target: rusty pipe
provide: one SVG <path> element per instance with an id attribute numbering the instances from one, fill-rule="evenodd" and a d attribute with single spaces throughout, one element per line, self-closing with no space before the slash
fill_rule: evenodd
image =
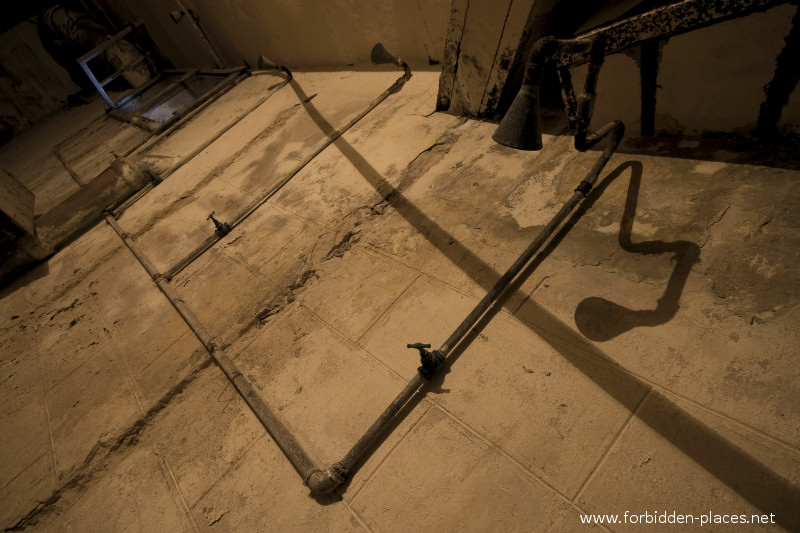
<path id="1" fill-rule="evenodd" d="M 393 61 L 384 61 L 384 54 L 376 55 L 373 48 L 373 60 L 379 59 L 381 63 L 390 62 L 402 68 L 404 72 L 392 85 L 370 102 L 365 109 L 355 116 L 342 127 L 328 134 L 326 141 L 301 161 L 279 182 L 264 194 L 246 206 L 229 225 L 232 230 L 249 217 L 260 207 L 276 194 L 318 155 L 332 144 L 389 96 L 399 91 L 411 77 L 412 73 L 407 63 L 390 55 Z M 175 276 L 219 241 L 221 237 L 215 233 L 180 260 L 163 275 L 169 279 Z"/>
<path id="2" fill-rule="evenodd" d="M 541 248 L 580 202 L 586 197 L 597 180 L 600 173 L 620 143 L 624 135 L 624 124 L 619 121 L 613 121 L 599 130 L 595 135 L 594 144 L 604 139 L 610 140 L 595 164 L 576 188 L 573 194 L 564 204 L 560 210 L 453 332 L 434 353 L 438 352 L 442 359 L 434 365 L 430 374 L 423 370 L 425 361 L 417 374 L 410 381 L 342 459 L 318 474 L 321 479 L 326 472 L 330 474 L 321 485 L 327 489 L 333 486 L 332 491 L 337 487 L 337 480 L 346 478 L 361 458 L 380 438 L 393 419 L 420 389 L 428 378 L 432 378 L 438 368 L 446 364 L 446 358 L 486 313 L 500 298 L 517 277 L 530 263 Z M 413 346 L 420 348 L 423 354 L 424 346 Z"/>

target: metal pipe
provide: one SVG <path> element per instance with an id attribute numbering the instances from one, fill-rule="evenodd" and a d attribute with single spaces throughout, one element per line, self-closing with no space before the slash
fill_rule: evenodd
<path id="1" fill-rule="evenodd" d="M 593 167 L 560 210 L 440 347 L 432 352 L 425 350 L 431 345 L 408 345 L 419 348 L 422 362 L 418 372 L 341 460 L 326 467 L 319 467 L 291 434 L 286 426 L 260 397 L 230 359 L 215 345 L 214 341 L 183 301 L 172 296 L 167 276 L 159 275 L 151 263 L 134 245 L 131 238 L 125 235 L 111 215 L 105 218 L 155 281 L 160 289 L 194 332 L 220 367 L 303 478 L 305 483 L 314 494 L 327 494 L 339 487 L 369 448 L 373 446 L 399 412 L 419 390 L 427 378 L 431 379 L 445 362 L 448 355 L 498 300 L 572 211 L 587 195 L 624 135 L 624 124 L 615 120 L 594 134 L 584 136 L 585 149 L 610 136 L 610 141 Z M 404 68 L 404 75 L 400 78 L 365 110 L 349 122 L 345 127 L 330 134 L 328 143 L 309 157 L 309 161 L 340 136 L 390 94 L 399 89 L 411 75 L 407 65 L 398 61 Z M 271 193 L 252 204 L 231 226 L 237 225 L 297 173 L 299 169 L 284 179 Z"/>
<path id="2" fill-rule="evenodd" d="M 797 0 L 719 0 L 712 2 L 700 0 L 682 0 L 568 39 L 542 38 L 533 45 L 526 63 L 523 84 L 493 137 L 496 141 L 508 146 L 529 150 L 541 149 L 541 121 L 539 115 L 539 83 L 544 67 L 554 67 L 559 74 L 563 98 L 570 129 L 577 129 L 576 148 L 583 151 L 584 135 L 592 117 L 597 76 L 605 55 L 618 52 L 643 42 L 672 36 L 767 9 L 785 3 L 796 3 Z M 568 67 L 589 62 L 584 93 L 575 102 Z"/>
<path id="3" fill-rule="evenodd" d="M 484 297 L 445 341 L 438 350 L 441 359 L 433 365 L 432 372 L 436 373 L 436 368 L 442 365 L 451 351 L 469 332 L 487 311 L 491 308 L 513 281 L 531 261 L 541 247 L 574 209 L 587 195 L 595 183 L 600 173 L 621 141 L 624 134 L 624 124 L 619 121 L 614 121 L 597 131 L 595 143 L 604 138 L 611 138 L 608 144 L 593 167 L 580 183 L 573 194 L 564 204 L 560 210 Z M 345 456 L 342 460 L 332 465 L 328 470 L 335 470 L 340 477 L 346 477 L 366 451 L 376 442 L 392 419 L 413 396 L 424 383 L 423 372 L 425 365 L 424 347 L 419 347 L 420 351 L 423 355 L 423 366 L 420 371 L 405 387 Z"/>
<path id="4" fill-rule="evenodd" d="M 281 70 L 288 76 L 275 90 L 279 90 L 291 81 L 292 73 L 288 68 L 278 65 L 276 69 L 250 70 L 247 76 L 237 76 L 230 82 L 231 86 L 226 90 L 217 92 L 206 101 L 193 107 L 190 112 L 171 125 L 156 137 L 152 137 L 130 151 L 128 155 L 138 155 L 147 150 L 151 149 L 170 135 L 178 128 L 194 117 L 247 77 L 271 73 L 275 70 Z M 157 176 L 158 182 L 162 181 L 187 162 L 195 157 L 270 98 L 275 91 L 270 91 L 260 98 L 244 112 L 238 115 L 222 129 L 193 150 L 185 156 L 167 172 L 162 175 Z M 150 186 L 112 212 L 115 218 L 119 218 L 122 213 L 153 188 Z"/>
<path id="5" fill-rule="evenodd" d="M 389 96 L 399 91 L 412 75 L 410 68 L 402 59 L 396 59 L 392 62 L 404 69 L 404 74 L 395 81 L 392 85 L 371 101 L 369 105 L 341 128 L 330 133 L 326 141 L 301 161 L 279 182 L 267 192 L 246 206 L 233 222 L 229 223 L 231 229 L 235 228 L 285 186 L 295 176 L 307 166 L 313 159 L 334 142 Z M 216 233 L 188 254 L 163 275 L 170 280 L 219 241 L 221 237 Z"/>
<path id="6" fill-rule="evenodd" d="M 745 16 L 755 12 L 764 11 L 774 6 L 789 3 L 793 3 L 797 0 L 716 0 L 712 2 L 705 0 L 685 0 L 669 4 L 577 36 L 561 43 L 571 43 L 599 38 L 603 40 L 606 55 L 618 52 L 649 39 L 673 36 L 721 22 Z M 562 47 L 559 52 L 557 61 L 560 66 L 581 64 L 589 60 L 589 51 L 578 48 Z"/>
<path id="7" fill-rule="evenodd" d="M 309 487 L 316 493 L 331 492 L 323 490 L 328 479 L 338 479 L 334 474 L 320 468 L 314 460 L 302 447 L 292 434 L 284 421 L 280 419 L 255 390 L 252 385 L 228 356 L 223 349 L 217 346 L 215 340 L 183 301 L 175 296 L 167 280 L 158 275 L 154 266 L 135 244 L 130 236 L 125 233 L 112 216 L 108 215 L 104 218 L 111 228 L 115 231 L 142 266 L 153 279 L 158 287 L 203 345 L 213 360 L 224 373 L 276 443 L 293 465 Z"/>
<path id="8" fill-rule="evenodd" d="M 191 152 L 180 159 L 170 170 L 158 177 L 163 180 L 170 175 L 183 165 L 195 157 L 256 109 L 266 102 L 274 93 L 274 91 L 269 91 L 242 113 L 238 115 L 230 122 L 200 145 L 195 147 Z M 283 87 L 291 81 L 292 75 L 288 69 L 282 67 L 281 69 L 287 74 L 287 79 L 281 82 L 280 86 L 275 89 L 276 91 Z M 146 148 L 151 149 L 160 142 L 164 140 L 169 134 L 167 134 L 159 137 L 157 141 Z M 218 99 L 215 98 L 199 108 L 197 111 L 203 109 Z M 169 133 L 173 132 L 176 128 L 172 128 Z M 257 75 L 263 72 L 256 72 Z M 138 151 L 142 153 L 144 149 Z M 222 96 L 223 92 L 218 95 Z"/>

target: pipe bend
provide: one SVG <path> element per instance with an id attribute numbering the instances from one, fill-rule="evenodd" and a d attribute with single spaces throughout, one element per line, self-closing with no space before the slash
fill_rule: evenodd
<path id="1" fill-rule="evenodd" d="M 312 471 L 305 480 L 305 485 L 308 486 L 313 494 L 329 494 L 339 487 L 346 480 L 347 474 L 344 468 L 340 463 L 335 463 L 324 470 L 318 469 Z"/>
<path id="2" fill-rule="evenodd" d="M 613 146 L 612 151 L 618 146 L 624 136 L 625 128 L 624 124 L 618 120 L 614 120 L 604 126 L 594 133 L 590 133 L 584 130 L 579 130 L 575 137 L 574 144 L 575 148 L 580 152 L 585 152 L 591 148 L 607 136 L 613 133 L 613 137 L 609 146 Z"/>
<path id="3" fill-rule="evenodd" d="M 528 64 L 543 65 L 552 60 L 555 53 L 559 47 L 559 40 L 552 36 L 547 36 L 541 38 L 534 43 L 529 53 L 527 62 Z"/>

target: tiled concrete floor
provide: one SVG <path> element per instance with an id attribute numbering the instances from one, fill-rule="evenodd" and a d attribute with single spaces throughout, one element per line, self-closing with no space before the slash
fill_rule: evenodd
<path id="1" fill-rule="evenodd" d="M 579 531 L 594 527 L 582 524 L 581 513 L 678 513 L 698 515 L 694 526 L 658 525 L 660 531 L 693 531 L 703 513 L 735 515 L 773 514 L 777 524 L 703 526 L 704 531 L 800 529 L 800 366 L 797 362 L 798 306 L 797 161 L 718 150 L 708 142 L 666 140 L 618 151 L 607 167 L 596 190 L 502 304 L 456 350 L 447 373 L 433 380 L 406 408 L 392 431 L 333 496 L 312 498 L 295 471 L 174 309 L 112 229 L 102 223 L 1 293 L 0 526 L 47 531 Z M 322 464 L 340 459 L 416 371 L 418 361 L 406 342 L 441 343 L 543 226 L 594 162 L 594 154 L 576 154 L 568 137 L 546 136 L 544 151 L 524 154 L 494 144 L 492 124 L 433 113 L 438 73 L 417 71 L 411 81 L 310 162 L 251 216 L 173 279 L 171 285 L 308 449 Z M 267 79 L 239 85 L 216 107 L 138 159 L 172 174 L 119 217 L 119 223 L 162 273 L 214 232 L 207 213 L 225 220 L 294 171 L 300 161 L 327 140 L 322 128 L 341 126 L 394 81 L 397 71 L 298 73 L 294 84 L 275 90 Z M 198 155 L 180 165 L 192 139 L 259 97 L 258 83 L 273 96 Z M 657 529 L 629 523 L 594 528 L 628 531 Z"/>

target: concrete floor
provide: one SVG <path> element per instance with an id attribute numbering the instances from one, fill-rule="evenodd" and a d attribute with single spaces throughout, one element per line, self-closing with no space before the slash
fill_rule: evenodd
<path id="1" fill-rule="evenodd" d="M 113 230 L 104 222 L 1 292 L 0 305 L 0 527 L 41 531 L 452 531 L 691 531 L 710 516 L 702 531 L 799 531 L 800 522 L 800 366 L 797 362 L 800 320 L 798 170 L 797 154 L 752 153 L 712 140 L 657 139 L 648 143 L 629 141 L 609 162 L 598 186 L 505 300 L 455 351 L 448 369 L 411 402 L 392 431 L 335 495 L 315 498 L 195 336 Z M 321 464 L 339 460 L 415 373 L 419 359 L 406 343 L 441 344 L 557 210 L 595 161 L 597 153 L 577 154 L 569 137 L 546 136 L 542 152 L 524 154 L 493 143 L 494 125 L 433 112 L 439 73 L 416 71 L 410 82 L 312 160 L 250 217 L 170 281 L 171 285 Z M 214 232 L 208 213 L 226 221 L 285 177 L 326 140 L 325 129 L 342 126 L 396 79 L 397 71 L 384 70 L 298 73 L 294 84 L 275 89 L 276 78 L 250 78 L 172 136 L 138 156 L 138 161 L 171 175 L 119 217 L 119 224 L 162 273 Z M 21 160 L 21 149 L 43 152 L 77 132 L 60 129 L 2 150 L 0 161 Z M 52 177 L 12 169 L 35 186 L 38 201 L 53 203 L 70 177 L 54 170 Z M 197 142 L 269 91 L 272 96 L 196 156 L 183 162 Z M 630 515 L 694 514 L 695 525 L 632 523 Z M 619 525 L 590 526 L 581 514 L 619 514 Z M 735 520 L 766 516 L 765 525 L 715 524 Z"/>

